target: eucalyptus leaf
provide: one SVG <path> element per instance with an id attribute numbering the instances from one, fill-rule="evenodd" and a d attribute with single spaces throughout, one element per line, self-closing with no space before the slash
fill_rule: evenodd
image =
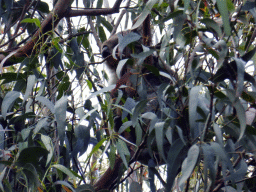
<path id="1" fill-rule="evenodd" d="M 1 108 L 1 112 L 4 119 L 6 119 L 7 113 L 8 111 L 12 106 L 16 99 L 18 99 L 20 96 L 20 92 L 15 91 L 11 91 L 7 93 L 3 100 Z"/>
<path id="2" fill-rule="evenodd" d="M 197 163 L 199 155 L 199 147 L 196 145 L 194 145 L 189 149 L 187 158 L 183 161 L 182 168 L 181 173 L 182 171 L 182 175 L 179 180 L 179 186 L 180 186 L 185 183 L 185 181 L 189 178 Z"/>
<path id="3" fill-rule="evenodd" d="M 67 103 L 67 98 L 68 97 L 64 96 L 62 98 L 57 101 L 54 107 L 55 115 L 55 117 L 57 124 L 58 135 L 60 140 L 61 145 L 63 145 L 64 140 L 65 136 L 66 120 Z"/>
<path id="4" fill-rule="evenodd" d="M 223 24 L 225 33 L 227 34 L 225 35 L 229 35 L 227 36 L 231 35 L 231 29 L 229 21 L 229 17 L 227 4 L 227 0 L 216 0 L 219 11 L 222 17 Z"/>

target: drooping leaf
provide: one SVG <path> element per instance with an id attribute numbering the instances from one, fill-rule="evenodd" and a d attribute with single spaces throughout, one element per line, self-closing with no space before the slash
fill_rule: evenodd
<path id="1" fill-rule="evenodd" d="M 197 163 L 197 162 L 199 155 L 199 147 L 196 145 L 194 145 L 189 149 L 187 158 L 184 161 L 182 165 L 182 175 L 180 179 L 179 180 L 179 186 L 180 186 L 185 183 L 185 181 L 189 178 Z"/>
<path id="2" fill-rule="evenodd" d="M 37 101 L 38 101 L 47 107 L 51 112 L 52 113 L 54 114 L 54 105 L 50 100 L 45 97 L 41 96 L 39 96 L 34 99 Z"/>
<path id="3" fill-rule="evenodd" d="M 166 190 L 167 188 L 170 192 L 171 191 L 174 181 L 178 173 L 178 171 L 181 165 L 187 154 L 187 150 L 188 150 L 184 145 L 181 139 L 177 139 L 170 148 L 168 153 L 167 164 L 167 179 Z"/>
<path id="4" fill-rule="evenodd" d="M 28 163 L 24 166 L 23 167 L 22 172 L 25 174 L 28 180 L 28 185 L 29 183 L 28 187 L 30 190 L 35 191 L 39 185 L 39 181 L 38 174 L 35 167 L 34 168 L 33 164 Z"/>
<path id="5" fill-rule="evenodd" d="M 79 152 L 80 154 L 79 156 L 83 155 L 86 151 L 87 150 L 90 139 L 90 127 L 82 125 L 78 125 L 75 129 L 75 134 L 78 139 L 76 143 L 76 144 L 75 148 L 73 152 L 76 154 Z"/>
<path id="6" fill-rule="evenodd" d="M 128 162 L 126 158 L 126 156 L 130 156 L 130 153 L 125 143 L 125 142 L 120 139 L 119 138 L 117 144 L 116 142 L 116 147 L 119 154 L 126 168 L 128 169 Z"/>
<path id="7" fill-rule="evenodd" d="M 234 90 L 228 89 L 226 89 L 227 93 L 227 95 L 231 101 L 237 112 L 238 120 L 239 118 L 240 128 L 240 135 L 238 140 L 239 140 L 243 137 L 246 127 L 246 121 L 245 110 L 239 99 L 240 98 L 237 98 L 234 92 Z"/>
<path id="8" fill-rule="evenodd" d="M 193 138 L 194 136 L 194 132 L 196 128 L 197 124 L 196 122 L 197 118 L 197 107 L 198 103 L 199 93 L 202 88 L 201 86 L 197 86 L 193 87 L 190 91 L 189 96 L 189 122 L 192 135 Z"/>
<path id="9" fill-rule="evenodd" d="M 204 18 L 206 19 L 199 20 L 206 25 L 206 27 L 213 29 L 217 34 L 219 38 L 220 36 L 221 38 L 222 33 L 220 28 L 218 24 L 213 20 L 208 18 Z"/>
<path id="10" fill-rule="evenodd" d="M 5 120 L 6 118 L 8 110 L 12 107 L 12 106 L 16 99 L 18 99 L 20 95 L 20 92 L 14 91 L 10 91 L 12 92 L 8 92 L 4 98 L 2 103 L 1 110 L 2 115 Z"/>
<path id="11" fill-rule="evenodd" d="M 121 74 L 122 70 L 126 63 L 128 59 L 123 59 L 121 60 L 120 60 L 116 69 L 116 73 L 119 80 L 121 78 Z"/>
<path id="12" fill-rule="evenodd" d="M 128 45 L 133 42 L 137 41 L 142 37 L 137 33 L 132 32 L 130 33 L 126 34 L 128 35 L 122 36 L 121 34 L 117 34 L 120 36 L 118 36 L 119 42 L 118 48 L 120 53 L 120 57 L 122 60 L 122 55 L 123 51 L 127 45 Z"/>
<path id="13" fill-rule="evenodd" d="M 237 66 L 237 84 L 236 97 L 240 97 L 242 93 L 244 84 L 244 77 L 245 67 L 245 63 L 242 59 L 236 58 L 234 58 L 235 62 Z"/>
<path id="14" fill-rule="evenodd" d="M 141 124 L 137 124 L 135 127 L 136 140 L 136 144 L 138 147 L 141 143 L 142 139 L 142 132 L 143 134 L 142 129 L 140 125 Z"/>
<path id="15" fill-rule="evenodd" d="M 215 156 L 214 151 L 208 144 L 204 144 L 203 143 L 202 148 L 204 163 L 204 174 L 206 178 L 208 177 L 208 169 L 209 171 L 210 178 L 212 182 L 213 183 L 214 183 L 216 175 L 216 172 L 214 164 L 215 160 Z M 205 191 L 207 188 L 208 180 L 209 179 L 205 179 L 204 186 Z"/>
<path id="16" fill-rule="evenodd" d="M 230 177 L 233 182 L 234 176 L 234 172 L 233 167 L 231 162 L 228 158 L 227 154 L 224 150 L 224 148 L 219 145 L 219 144 L 215 142 L 211 142 L 210 144 L 211 148 L 215 151 L 215 154 L 219 157 L 220 157 L 222 164 L 222 170 L 223 178 L 226 179 L 227 177 L 226 172 L 227 174 L 227 170 L 231 171 L 230 172 Z"/>
<path id="17" fill-rule="evenodd" d="M 68 97 L 64 96 L 62 98 L 57 101 L 54 107 L 54 112 L 57 124 L 58 135 L 60 140 L 61 145 L 63 145 L 65 135 L 66 121 L 67 102 L 67 98 Z"/>
<path id="18" fill-rule="evenodd" d="M 137 104 L 135 107 L 131 121 L 132 121 L 133 125 L 136 125 L 138 118 L 138 117 L 145 108 L 147 103 L 147 100 L 143 100 L 138 103 Z"/>
<path id="19" fill-rule="evenodd" d="M 149 13 L 150 15 L 151 10 L 153 7 L 159 0 L 149 0 L 144 8 L 142 12 L 136 21 L 136 23 L 132 26 L 131 30 L 135 29 L 141 26 L 142 26 L 142 24 L 148 15 Z"/>
<path id="20" fill-rule="evenodd" d="M 45 147 L 48 151 L 49 153 L 47 157 L 46 164 L 47 165 L 50 163 L 54 153 L 54 150 L 52 140 L 50 137 L 42 134 L 41 137 L 41 139 Z"/>
<path id="21" fill-rule="evenodd" d="M 216 123 L 214 123 L 213 128 L 216 135 L 216 140 L 220 145 L 220 146 L 224 147 L 223 142 L 223 135 L 220 128 L 219 127 Z"/>
<path id="22" fill-rule="evenodd" d="M 38 163 L 42 160 L 43 156 L 45 159 L 49 152 L 44 148 L 40 147 L 29 147 L 27 148 L 26 148 L 21 151 L 17 160 L 17 165 L 19 166 L 23 166 L 28 163 L 30 163 L 34 165 L 34 166 L 38 166 Z"/>
<path id="23" fill-rule="evenodd" d="M 132 122 L 133 121 L 128 121 L 122 124 L 122 125 L 118 131 L 119 134 L 123 133 L 127 128 L 133 125 Z"/>
<path id="24" fill-rule="evenodd" d="M 59 164 L 56 164 L 51 166 L 59 170 L 67 175 L 72 179 L 75 181 L 76 177 L 72 172 L 72 171 L 68 169 L 68 168 L 64 166 Z"/>
<path id="25" fill-rule="evenodd" d="M 57 181 L 52 184 L 54 185 L 62 185 L 62 187 L 65 191 L 69 191 L 76 192 L 76 190 L 66 181 Z"/>
<path id="26" fill-rule="evenodd" d="M 231 29 L 229 21 L 229 17 L 227 4 L 227 0 L 216 0 L 218 8 L 222 17 L 223 24 L 225 33 L 227 34 L 225 35 L 229 35 L 227 36 L 231 35 Z"/>
<path id="27" fill-rule="evenodd" d="M 36 79 L 35 75 L 30 75 L 27 80 L 27 86 L 24 97 L 23 103 L 28 99 L 29 95 L 30 93 L 31 95 L 31 92 L 35 83 Z"/>
<path id="28" fill-rule="evenodd" d="M 161 156 L 161 158 L 162 158 L 166 161 L 167 161 L 164 153 L 164 147 L 163 143 L 164 137 L 162 136 L 164 136 L 163 132 L 164 128 L 164 122 L 159 122 L 155 124 L 155 129 L 156 141 L 158 150 Z"/>

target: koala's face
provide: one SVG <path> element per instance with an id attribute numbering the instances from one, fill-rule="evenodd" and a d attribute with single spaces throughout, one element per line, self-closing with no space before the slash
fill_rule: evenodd
<path id="1" fill-rule="evenodd" d="M 112 70 L 115 70 L 117 66 L 119 61 L 114 58 L 113 58 L 112 54 L 113 50 L 118 43 L 118 36 L 116 35 L 114 35 L 111 37 L 102 44 L 101 54 L 104 59 L 106 59 L 106 63 L 108 67 Z"/>
<path id="2" fill-rule="evenodd" d="M 102 57 L 106 59 L 106 63 L 109 69 L 114 71 L 117 67 L 118 63 L 120 59 L 131 58 L 131 53 L 138 53 L 142 51 L 142 50 L 139 40 L 140 42 L 141 36 L 137 33 L 129 30 L 127 31 L 121 32 L 116 34 L 112 36 L 107 40 L 103 43 L 101 51 Z M 119 43 L 122 44 L 119 48 L 116 47 Z M 113 54 L 115 55 L 113 58 Z M 112 52 L 115 51 L 115 53 Z"/>

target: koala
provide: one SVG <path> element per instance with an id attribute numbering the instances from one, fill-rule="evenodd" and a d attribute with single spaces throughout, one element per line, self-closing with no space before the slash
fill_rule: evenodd
<path id="1" fill-rule="evenodd" d="M 136 69 L 134 73 L 140 74 L 150 85 L 157 86 L 163 82 L 167 82 L 171 80 L 158 74 L 157 76 L 148 70 L 149 66 L 150 66 L 160 71 L 166 72 L 170 74 L 174 74 L 174 73 L 169 66 L 165 66 L 161 65 L 159 61 L 157 56 L 153 55 L 153 54 L 143 59 L 137 58 L 133 58 L 131 54 L 139 54 L 143 52 L 146 46 L 143 47 L 142 38 L 140 32 L 136 30 L 129 30 L 122 32 L 118 33 L 112 36 L 102 44 L 101 52 L 102 56 L 105 60 L 106 65 L 108 70 L 109 81 L 109 85 L 116 84 L 119 79 L 118 76 L 122 77 L 127 71 L 127 69 Z M 116 70 L 121 59 L 125 59 L 128 58 L 132 58 L 133 62 L 132 66 L 127 64 L 122 68 L 121 73 L 117 75 Z M 137 41 L 132 41 L 132 43 L 127 45 L 124 49 L 122 46 L 120 51 L 119 45 L 123 46 L 124 42 L 128 41 L 130 43 L 129 38 L 137 39 Z"/>
<path id="2" fill-rule="evenodd" d="M 108 83 L 111 85 L 112 84 L 116 84 L 118 79 L 116 72 L 117 67 L 121 59 L 131 58 L 131 54 L 136 53 L 136 54 L 142 52 L 141 39 L 141 37 L 139 33 L 135 30 L 131 31 L 132 30 L 126 30 L 128 31 L 121 32 L 116 34 L 112 36 L 102 44 L 102 46 L 101 53 L 103 58 L 105 59 L 105 63 L 107 67 L 109 74 L 110 79 Z M 133 46 L 127 46 L 124 48 L 120 49 L 119 45 L 123 38 L 126 38 L 125 42 L 129 37 L 134 38 L 135 36 L 137 40 L 138 41 L 132 42 Z M 128 68 L 127 67 L 126 65 L 122 70 L 120 76 L 124 75 L 126 71 L 124 70 Z M 115 53 L 112 52 L 115 51 Z"/>
<path id="3" fill-rule="evenodd" d="M 129 30 L 122 32 L 118 33 L 112 36 L 102 44 L 101 54 L 105 61 L 108 71 L 108 76 L 110 77 L 109 84 L 118 84 L 131 70 L 130 77 L 123 79 L 126 81 L 122 84 L 125 84 L 127 88 L 123 89 L 123 95 L 127 98 L 134 99 L 135 102 L 147 99 L 147 104 L 144 109 L 143 113 L 148 112 L 154 112 L 156 115 L 159 111 L 159 99 L 157 93 L 158 87 L 163 83 L 170 84 L 170 79 L 165 77 L 161 75 L 154 74 L 150 69 L 155 69 L 161 71 L 166 72 L 166 74 L 170 74 L 166 68 L 160 65 L 157 57 L 152 54 L 142 59 L 133 55 L 133 54 L 137 55 L 143 52 L 146 52 L 142 42 L 143 42 L 139 32 L 135 30 Z M 124 115 L 121 111 L 121 109 L 116 109 L 114 112 L 114 129 L 117 133 L 123 123 Z M 136 144 L 136 137 L 135 128 L 131 128 L 130 132 L 126 133 L 122 133 L 121 135 L 131 142 Z M 143 159 L 149 160 L 151 158 L 147 148 L 146 148 L 141 151 L 141 155 L 137 156 L 137 160 L 144 164 L 147 164 L 147 162 L 143 162 Z M 118 66 L 120 60 L 129 58 L 133 61 L 132 65 L 128 63 L 124 65 L 119 75 L 117 74 L 116 70 Z M 127 43 L 127 46 L 119 48 L 120 44 L 122 47 L 126 39 L 129 43 L 129 36 L 133 37 L 135 40 L 137 37 L 137 41 L 134 41 L 130 44 Z M 145 123 L 142 128 L 146 133 L 147 125 L 150 123 Z M 159 158 L 157 160 L 159 163 Z M 151 67 L 147 66 L 151 65 Z M 129 120 L 129 116 L 127 116 Z"/>

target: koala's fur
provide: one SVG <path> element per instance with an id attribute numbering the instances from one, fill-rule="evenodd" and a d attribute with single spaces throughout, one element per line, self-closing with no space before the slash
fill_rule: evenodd
<path id="1" fill-rule="evenodd" d="M 116 83 L 118 79 L 117 76 L 116 71 L 118 64 L 121 59 L 130 58 L 132 53 L 133 53 L 131 49 L 128 46 L 120 53 L 118 48 L 116 48 L 116 52 L 114 53 L 113 52 L 116 46 L 118 46 L 119 42 L 119 37 L 117 36 L 125 36 L 132 32 L 135 33 L 139 33 L 136 31 L 126 30 L 128 31 L 121 32 L 116 34 L 112 36 L 102 44 L 101 53 L 103 58 L 107 60 L 106 61 L 105 63 L 107 67 L 109 74 L 109 84 L 114 84 Z M 142 52 L 142 48 L 140 44 L 142 42 L 138 41 L 134 51 L 136 52 L 134 53 L 138 53 Z M 121 74 L 121 77 L 125 72 L 125 68 Z M 115 56 L 116 58 L 113 57 L 113 53 Z"/>
<path id="2" fill-rule="evenodd" d="M 164 77 L 160 75 L 157 76 L 147 69 L 148 65 L 150 65 L 161 71 L 171 75 L 174 74 L 171 69 L 161 65 L 157 57 L 152 55 L 148 56 L 144 61 L 143 64 L 136 58 L 131 57 L 131 54 L 138 54 L 143 52 L 142 37 L 138 42 L 134 42 L 132 46 L 127 46 L 120 54 L 117 47 L 119 43 L 119 35 L 125 36 L 133 32 L 133 33 L 142 34 L 137 31 L 128 30 L 123 32 L 116 34 L 112 36 L 102 44 L 101 55 L 105 59 L 105 63 L 108 69 L 109 84 L 117 84 L 121 85 L 119 81 L 128 74 L 132 74 L 129 78 L 125 83 L 126 87 L 123 91 L 124 97 L 133 99 L 136 101 L 147 100 L 147 104 L 143 110 L 143 113 L 149 112 L 153 112 L 157 115 L 161 115 L 160 108 L 159 100 L 157 91 L 159 87 L 162 83 L 174 83 L 168 78 Z M 121 109 L 117 108 L 114 112 L 114 129 L 117 133 L 123 123 L 124 118 Z M 132 58 L 133 62 L 133 66 L 127 64 L 123 68 L 120 75 L 120 80 L 118 78 L 116 72 L 120 59 Z M 148 148 L 144 148 L 140 153 L 136 160 L 144 164 L 148 164 L 148 160 L 152 158 L 148 150 Z M 122 136 L 132 143 L 136 143 L 136 137 L 135 128 L 131 128 L 130 132 L 123 132 Z M 155 153 L 156 155 L 155 161 L 159 163 L 163 163 L 159 157 L 158 153 Z M 142 128 L 145 134 L 148 128 L 146 121 Z M 169 151 L 168 148 L 170 146 L 168 142 L 164 141 L 165 144 L 167 142 L 166 151 Z M 153 143 L 152 146 L 157 144 Z M 114 59 L 113 54 L 115 57 Z"/>

